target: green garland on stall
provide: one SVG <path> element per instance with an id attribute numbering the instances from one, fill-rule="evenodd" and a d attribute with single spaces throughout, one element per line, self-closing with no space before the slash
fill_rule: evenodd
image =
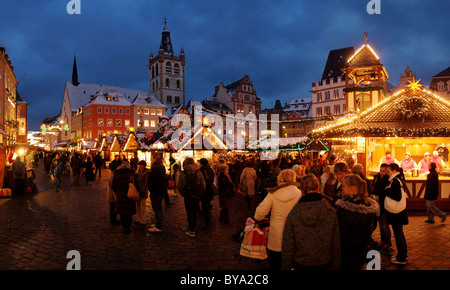
<path id="1" fill-rule="evenodd" d="M 370 127 L 368 128 L 354 128 L 343 130 L 345 129 L 333 129 L 322 132 L 316 133 L 309 133 L 308 136 L 310 138 L 314 138 L 351 137 L 361 136 L 374 137 L 450 137 L 450 128 L 446 127 L 428 128 L 414 129 L 398 128 L 376 128 Z"/>

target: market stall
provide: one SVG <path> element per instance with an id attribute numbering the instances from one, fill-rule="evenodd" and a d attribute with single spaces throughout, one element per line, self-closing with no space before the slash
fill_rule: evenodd
<path id="1" fill-rule="evenodd" d="M 435 204 L 444 209 L 450 209 L 450 174 L 448 160 L 448 148 L 450 148 L 450 103 L 439 96 L 425 89 L 421 88 L 419 82 L 413 82 L 405 89 L 397 92 L 371 108 L 310 132 L 310 137 L 326 139 L 333 143 L 332 150 L 347 148 L 355 158 L 355 162 L 363 164 L 369 182 L 379 170 L 381 159 L 388 151 L 399 164 L 405 157 L 406 152 L 418 165 L 426 153 L 432 155 L 435 150 L 444 162 L 443 167 L 439 173 L 439 198 Z M 407 186 L 408 202 L 408 209 L 425 209 L 425 202 L 424 195 L 426 183 L 427 170 L 418 171 L 416 166 L 413 170 L 405 171 L 405 177 Z"/>

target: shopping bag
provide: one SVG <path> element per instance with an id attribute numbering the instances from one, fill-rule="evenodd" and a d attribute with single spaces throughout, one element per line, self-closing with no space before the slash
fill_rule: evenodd
<path id="1" fill-rule="evenodd" d="M 384 202 L 384 206 L 387 211 L 394 214 L 400 213 L 402 211 L 406 209 L 406 203 L 407 195 L 404 189 L 402 182 L 400 180 L 402 196 L 400 201 L 397 201 L 387 196 L 386 197 Z"/>
<path id="2" fill-rule="evenodd" d="M 129 189 L 128 187 L 127 197 L 133 200 L 138 201 L 140 198 L 139 193 L 134 184 L 133 183 L 129 183 Z"/>
<path id="3" fill-rule="evenodd" d="M 253 223 L 247 225 L 244 231 L 244 237 L 241 244 L 240 251 L 240 255 L 251 258 L 262 260 L 267 259 L 267 240 L 266 236 L 259 226 L 253 222 Z"/>

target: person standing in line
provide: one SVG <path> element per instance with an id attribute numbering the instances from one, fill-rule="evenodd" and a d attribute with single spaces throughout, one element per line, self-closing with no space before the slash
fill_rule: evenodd
<path id="1" fill-rule="evenodd" d="M 140 199 L 136 203 L 136 223 L 139 225 L 146 225 L 146 203 L 148 196 L 148 185 L 149 171 L 146 167 L 146 161 L 142 160 L 138 162 L 138 168 L 137 172 L 135 185 L 139 193 Z"/>
<path id="2" fill-rule="evenodd" d="M 336 200 L 336 205 L 337 209 L 336 214 L 338 218 L 341 243 L 341 270 L 361 270 L 366 261 L 366 257 L 371 241 L 371 236 L 376 227 L 377 216 L 379 215 L 379 206 L 377 202 L 368 195 L 366 182 L 357 174 L 350 174 L 344 177 L 343 184 L 343 192 L 342 199 Z"/>
<path id="3" fill-rule="evenodd" d="M 391 257 L 391 262 L 395 264 L 406 264 L 408 256 L 407 255 L 407 245 L 406 240 L 403 229 L 403 226 L 409 223 L 408 217 L 406 209 L 405 209 L 399 213 L 392 213 L 386 210 L 387 216 L 387 221 L 392 227 L 393 232 L 396 243 L 397 251 L 397 255 Z M 402 179 L 401 169 L 397 163 L 393 163 L 388 165 L 387 170 L 387 174 L 389 177 L 389 184 L 386 190 L 386 196 L 396 201 L 400 201 L 402 197 L 402 192 L 405 185 Z"/>
<path id="4" fill-rule="evenodd" d="M 379 224 L 380 236 L 381 242 L 379 246 L 380 250 L 384 251 L 388 251 L 392 248 L 391 237 L 391 231 L 389 225 L 387 221 L 387 212 L 384 206 L 384 202 L 386 195 L 386 187 L 389 186 L 389 177 L 387 174 L 387 170 L 388 164 L 383 163 L 380 167 L 380 172 L 376 174 L 372 183 L 372 187 L 371 192 L 377 199 L 380 207 Z"/>
<path id="5" fill-rule="evenodd" d="M 337 200 L 341 198 L 342 192 L 342 185 L 343 179 L 348 173 L 349 169 L 347 163 L 340 161 L 342 162 L 337 162 L 334 166 L 333 173 L 331 173 L 328 179 L 325 183 L 323 192 L 326 198 L 327 197 L 326 201 L 328 205 L 334 208 L 334 204 Z"/>
<path id="6" fill-rule="evenodd" d="M 117 154 L 116 154 L 113 161 L 109 164 L 109 167 L 111 171 L 113 171 L 119 167 L 121 165 L 122 161 L 121 159 L 120 161 L 120 156 Z"/>
<path id="7" fill-rule="evenodd" d="M 253 161 L 249 161 L 243 166 L 245 166 L 241 173 L 240 180 L 239 184 L 241 192 L 245 194 L 245 199 L 247 204 L 247 208 L 251 210 L 251 202 L 253 198 L 255 195 L 255 185 L 257 178 L 257 174 L 254 168 L 254 164 Z"/>
<path id="8" fill-rule="evenodd" d="M 132 217 L 136 212 L 136 204 L 134 200 L 130 199 L 127 195 L 128 193 L 129 183 L 133 181 L 134 177 L 134 170 L 130 168 L 129 162 L 123 162 L 114 172 L 114 176 L 112 182 L 111 187 L 115 194 L 116 199 L 116 203 L 115 212 L 120 215 L 120 220 L 122 224 L 124 234 L 130 234 L 131 232 Z"/>
<path id="9" fill-rule="evenodd" d="M 227 164 L 222 164 L 219 169 L 220 171 L 218 178 L 219 200 L 219 205 L 221 209 L 220 211 L 219 222 L 223 224 L 231 224 L 230 218 L 230 214 L 229 210 L 231 205 L 231 200 L 234 194 L 234 185 L 232 180 L 229 174 L 229 168 Z"/>
<path id="10" fill-rule="evenodd" d="M 183 170 L 180 175 L 178 186 L 178 190 L 184 199 L 185 208 L 187 216 L 188 224 L 188 230 L 184 233 L 191 237 L 195 237 L 195 233 L 197 221 L 197 217 L 199 209 L 199 203 L 201 198 L 204 193 L 206 186 L 204 178 L 202 173 L 198 170 L 194 158 L 189 157 L 184 160 L 183 165 Z"/>
<path id="11" fill-rule="evenodd" d="M 74 156 L 71 158 L 70 165 L 72 169 L 72 181 L 74 186 L 78 186 L 79 184 L 81 174 L 82 170 L 82 161 L 80 157 L 78 152 L 75 152 Z"/>
<path id="12" fill-rule="evenodd" d="M 154 233 L 162 232 L 163 222 L 163 218 L 162 203 L 166 193 L 167 193 L 167 182 L 166 169 L 162 163 L 161 156 L 157 153 L 152 153 L 152 157 L 151 168 L 148 183 L 148 188 L 150 193 L 150 197 L 152 208 L 155 214 L 156 223 L 147 231 Z"/>
<path id="13" fill-rule="evenodd" d="M 206 184 L 206 188 L 203 194 L 200 199 L 201 207 L 205 223 L 206 228 L 209 228 L 211 219 L 211 211 L 212 207 L 211 203 L 214 198 L 214 192 L 213 188 L 215 179 L 215 173 L 211 166 L 206 158 L 202 158 L 200 161 L 201 166 L 200 170 L 203 175 Z"/>
<path id="14" fill-rule="evenodd" d="M 282 249 L 281 253 L 282 261 L 282 270 L 339 270 L 341 260 L 340 237 L 337 215 L 323 200 L 324 196 L 320 192 L 320 182 L 314 174 L 310 173 L 302 178 L 300 185 L 302 196 L 300 200 L 293 208 L 287 216 L 283 232 Z"/>
<path id="15" fill-rule="evenodd" d="M 21 157 L 17 156 L 16 160 L 12 163 L 12 167 L 11 165 L 15 186 L 15 195 L 19 197 L 23 197 L 25 195 L 26 187 L 26 168 L 25 163 L 21 161 Z"/>
<path id="16" fill-rule="evenodd" d="M 89 182 L 95 180 L 94 170 L 93 169 L 93 165 L 90 157 L 87 157 L 85 162 L 83 164 L 83 170 L 85 177 L 86 181 L 86 185 L 90 185 Z"/>
<path id="17" fill-rule="evenodd" d="M 255 210 L 254 219 L 257 221 L 261 221 L 270 213 L 270 227 L 267 246 L 269 253 L 269 264 L 271 270 L 281 270 L 282 266 L 282 250 L 283 232 L 287 216 L 291 210 L 298 202 L 302 195 L 297 183 L 296 174 L 292 169 L 285 169 L 280 172 L 277 177 L 277 186 L 270 189 L 268 194 Z"/>
<path id="18" fill-rule="evenodd" d="M 438 165 L 434 162 L 430 162 L 429 167 L 429 172 L 430 172 L 427 176 L 426 189 L 424 198 L 426 199 L 426 203 L 427 213 L 428 219 L 424 222 L 431 223 L 435 223 L 434 219 L 434 215 L 436 215 L 442 219 L 442 222 L 445 222 L 447 214 L 445 213 L 435 206 L 435 202 L 438 198 L 439 186 L 439 179 L 438 174 L 436 169 Z"/>

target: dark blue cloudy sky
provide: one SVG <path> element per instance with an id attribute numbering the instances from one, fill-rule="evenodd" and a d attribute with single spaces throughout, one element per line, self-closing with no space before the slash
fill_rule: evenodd
<path id="1" fill-rule="evenodd" d="M 228 84 L 248 74 L 263 102 L 262 108 L 272 107 L 275 99 L 281 99 L 283 103 L 294 97 L 310 97 L 311 83 L 320 80 L 329 50 L 352 46 L 359 48 L 363 43 L 363 32 L 369 32 L 369 41 L 386 67 L 392 84 L 397 84 L 407 64 L 428 87 L 432 76 L 450 66 L 450 0 L 381 0 L 381 15 L 369 15 L 366 10 L 367 0 L 200 0 L 196 1 L 180 0 L 81 0 L 81 15 L 68 15 L 66 11 L 67 0 L 0 0 L 0 46 L 5 46 L 14 66 L 16 77 L 21 80 L 17 89 L 29 103 L 29 130 L 37 130 L 41 121 L 60 112 L 65 82 L 71 79 L 73 57 L 76 52 L 80 82 L 109 85 L 149 91 L 148 57 L 152 50 L 155 55 L 159 47 L 165 16 L 177 56 L 183 45 L 186 55 L 186 98 L 201 100 L 212 95 L 215 86 L 222 82 Z"/>

